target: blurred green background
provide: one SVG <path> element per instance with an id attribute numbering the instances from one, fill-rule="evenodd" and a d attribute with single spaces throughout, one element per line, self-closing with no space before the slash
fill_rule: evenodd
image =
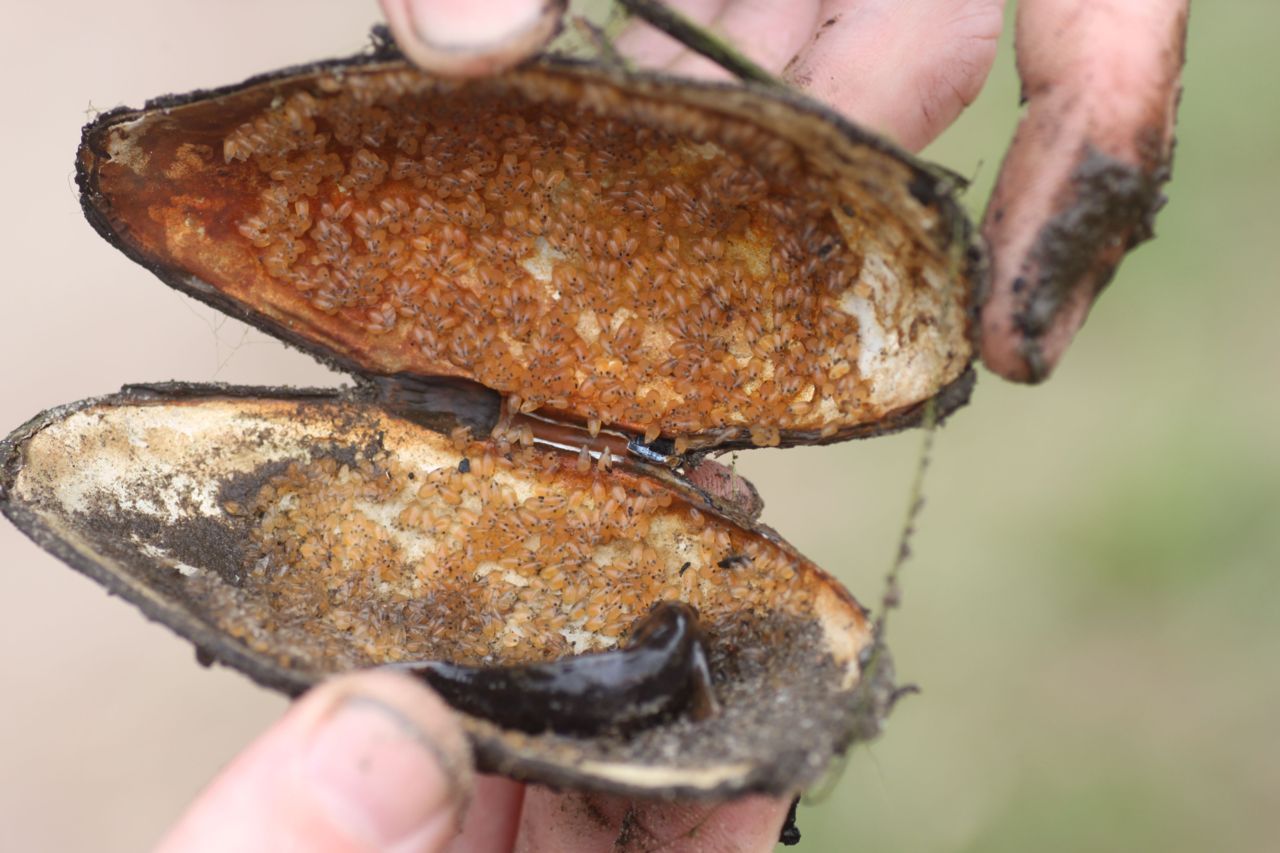
<path id="1" fill-rule="evenodd" d="M 891 636 L 901 678 L 924 688 L 898 707 L 882 740 L 853 750 L 842 772 L 800 808 L 804 849 L 883 851 L 1271 851 L 1280 837 L 1280 571 L 1280 288 L 1280 215 L 1280 109 L 1269 89 L 1280 76 L 1280 6 L 1272 0 L 1222 0 L 1193 9 L 1175 171 L 1155 239 L 1128 258 L 1053 381 L 1039 388 L 1013 387 L 983 374 L 973 401 L 938 434 L 924 512 Z M 377 13 L 371 3 L 262 2 L 170 3 L 124 0 L 108 7 L 85 2 L 10 5 L 13 25 L 0 34 L 8 115 L 1 138 L 9 203 L 0 207 L 6 333 L 0 337 L 0 432 L 49 406 L 147 379 L 313 384 L 334 380 L 311 362 L 165 288 L 95 237 L 79 215 L 70 181 L 72 152 L 87 110 L 232 81 L 271 67 L 352 51 Z M 0 525 L 7 616 L 0 620 L 0 755 L 0 850 L 127 850 L 148 846 L 213 772 L 281 711 L 285 703 L 229 671 L 196 668 L 189 647 L 43 554 L 7 525 Z M 894 549 L 921 436 L 911 434 L 836 447 L 743 454 L 738 464 L 767 497 L 766 519 L 872 604 Z M 975 179 L 966 199 L 978 216 L 1019 113 L 1008 38 L 983 96 L 927 155 Z"/>
<path id="2" fill-rule="evenodd" d="M 901 703 L 881 741 L 855 751 L 834 788 L 800 808 L 800 826 L 818 850 L 912 851 L 1274 851 L 1280 845 L 1280 455 L 1280 250 L 1276 198 L 1280 188 L 1280 101 L 1268 90 L 1280 74 L 1274 39 L 1280 28 L 1280 6 L 1269 0 L 1193 4 L 1175 167 L 1156 237 L 1127 259 L 1052 382 L 1037 388 L 1013 387 L 984 374 L 969 410 L 958 413 L 939 435 L 913 562 L 906 569 L 904 606 L 890 630 L 900 675 L 924 689 Z M 740 464 L 773 502 L 765 516 L 824 566 L 839 567 L 849 588 L 873 601 L 892 551 L 919 437 L 908 435 L 849 447 L 752 455 Z M 1018 113 L 1011 41 L 1008 37 L 982 97 L 926 155 L 975 178 L 966 200 L 979 216 Z"/>

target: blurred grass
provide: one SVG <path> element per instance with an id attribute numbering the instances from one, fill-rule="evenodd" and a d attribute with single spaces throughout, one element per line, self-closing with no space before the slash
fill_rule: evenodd
<path id="1" fill-rule="evenodd" d="M 1280 338 L 1274 328 L 1280 301 L 1275 202 L 1280 175 L 1280 109 L 1251 88 L 1279 76 L 1273 34 L 1280 30 L 1280 5 L 1237 0 L 1193 9 L 1175 169 L 1155 239 L 1128 258 L 1055 378 L 1042 388 L 1017 388 L 984 374 L 970 409 L 957 414 L 939 437 L 914 559 L 905 572 L 905 607 L 890 630 L 901 678 L 924 687 L 899 707 L 881 741 L 856 749 L 827 799 L 803 804 L 799 816 L 808 849 L 877 851 L 1274 850 L 1280 833 L 1280 741 L 1274 730 L 1280 715 L 1280 449 Z M 771 503 L 765 517 L 870 604 L 877 601 L 904 503 L 919 436 L 901 436 L 843 447 L 744 456 L 740 466 Z M 926 155 L 976 179 L 965 199 L 978 217 L 1019 112 L 1009 32 L 985 94 Z"/>

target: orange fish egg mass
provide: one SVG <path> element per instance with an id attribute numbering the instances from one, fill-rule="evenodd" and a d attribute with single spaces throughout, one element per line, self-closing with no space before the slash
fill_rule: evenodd
<path id="1" fill-rule="evenodd" d="M 807 593 L 790 583 L 802 558 L 763 537 L 693 508 L 645 479 L 620 472 L 579 471 L 576 456 L 529 448 L 501 454 L 492 443 L 457 441 L 459 463 L 412 471 L 392 457 L 346 465 L 330 458 L 294 464 L 262 486 L 249 512 L 254 543 L 241 597 L 219 616 L 225 628 L 270 652 L 273 636 L 304 633 L 316 659 L 302 663 L 318 669 L 429 657 L 465 662 L 540 660 L 614 647 L 636 620 L 662 599 L 693 604 L 711 628 L 754 611 L 804 609 Z M 245 611 L 246 598 L 265 606 Z"/>
<path id="2" fill-rule="evenodd" d="M 831 419 L 837 410 L 856 420 L 868 394 L 857 368 L 859 322 L 840 301 L 857 280 L 862 259 L 847 247 L 832 211 L 830 179 L 810 171 L 794 146 L 745 121 L 639 97 L 601 112 L 535 101 L 492 86 L 446 101 L 412 77 L 350 78 L 335 94 L 294 93 L 229 133 L 222 146 L 226 161 L 252 163 L 266 179 L 257 201 L 235 223 L 241 238 L 251 243 L 272 286 L 302 293 L 311 311 L 339 316 L 375 337 L 370 346 L 399 351 L 402 370 L 467 377 L 523 400 L 526 411 L 545 406 L 597 421 L 676 436 L 730 426 L 750 428 L 754 444 L 777 444 L 780 430 L 836 431 Z"/>

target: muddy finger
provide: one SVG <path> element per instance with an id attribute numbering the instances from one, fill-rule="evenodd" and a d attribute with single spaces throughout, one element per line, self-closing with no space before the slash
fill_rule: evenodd
<path id="1" fill-rule="evenodd" d="M 1077 3 L 1072 0 L 1041 0 L 1023 5 L 1018 18 L 1017 47 L 1027 109 L 1005 160 L 982 227 L 992 255 L 992 290 L 982 314 L 982 356 L 988 367 L 1007 378 L 1025 382 L 1040 382 L 1051 372 L 1126 252 L 1153 235 L 1153 218 L 1165 201 L 1160 189 L 1169 177 L 1186 29 L 1186 0 L 1163 0 L 1142 4 Z"/>

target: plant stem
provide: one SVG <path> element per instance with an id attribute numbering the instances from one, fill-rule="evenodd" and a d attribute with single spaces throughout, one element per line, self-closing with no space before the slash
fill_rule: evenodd
<path id="1" fill-rule="evenodd" d="M 924 505 L 923 484 L 930 459 L 938 421 L 936 403 L 931 399 L 925 403 L 922 421 L 924 435 L 915 473 L 910 491 L 905 520 L 899 539 L 898 548 L 885 580 L 885 590 L 880 610 L 872 627 L 872 642 L 860 655 L 861 672 L 852 707 L 856 723 L 855 740 L 868 740 L 878 735 L 883 721 L 900 697 L 919 691 L 915 685 L 897 685 L 893 664 L 885 640 L 889 611 L 899 606 L 901 597 L 899 579 L 902 569 L 911 553 L 910 544 L 918 517 Z"/>
<path id="2" fill-rule="evenodd" d="M 875 624 L 875 634 L 878 640 L 883 634 L 889 610 L 899 606 L 901 595 L 899 580 L 902 569 L 911 554 L 911 541 L 914 535 L 917 521 L 925 502 L 923 492 L 925 476 L 930 463 L 938 419 L 935 401 L 931 399 L 925 402 L 921 424 L 923 436 L 919 457 L 910 490 L 906 515 L 899 539 L 898 548 L 890 568 L 886 575 L 885 588 L 881 609 Z"/>
<path id="3" fill-rule="evenodd" d="M 751 81 L 774 87 L 786 87 L 784 82 L 733 48 L 729 44 L 706 28 L 697 24 L 659 0 L 614 0 L 630 14 L 641 19 L 675 39 L 693 51 L 709 59 L 744 81 Z"/>
<path id="4" fill-rule="evenodd" d="M 598 59 L 607 66 L 616 69 L 622 70 L 628 68 L 628 63 L 617 50 L 612 41 L 606 34 L 603 29 L 584 17 L 579 16 L 572 19 L 572 24 L 583 40 L 595 53 Z"/>

